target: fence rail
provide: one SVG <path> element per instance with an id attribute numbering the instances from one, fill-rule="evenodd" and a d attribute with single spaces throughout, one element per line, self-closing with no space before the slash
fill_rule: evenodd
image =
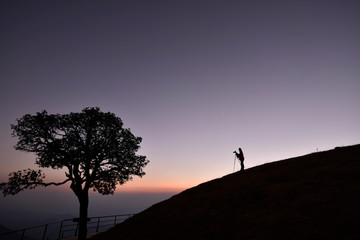
<path id="1" fill-rule="evenodd" d="M 80 223 L 74 221 L 74 219 L 64 219 L 64 220 L 27 228 L 15 231 L 0 234 L 0 240 L 57 240 L 63 238 L 77 236 L 78 234 L 78 224 Z M 90 218 L 87 224 L 88 233 L 94 233 L 104 231 L 120 223 L 133 216 L 135 214 L 124 214 L 120 215 L 100 216 Z"/>

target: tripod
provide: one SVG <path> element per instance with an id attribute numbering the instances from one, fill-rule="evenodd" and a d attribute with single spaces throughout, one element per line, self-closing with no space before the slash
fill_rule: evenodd
<path id="1" fill-rule="evenodd" d="M 233 172 L 235 172 L 235 167 L 236 159 L 236 155 L 235 155 L 233 168 Z"/>

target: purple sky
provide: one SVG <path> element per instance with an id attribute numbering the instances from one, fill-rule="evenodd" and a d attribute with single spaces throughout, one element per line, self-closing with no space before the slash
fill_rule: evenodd
<path id="1" fill-rule="evenodd" d="M 234 159 L 233 150 L 243 147 L 246 168 L 281 159 L 360 142 L 360 1 L 296 1 L 195 1 L 67 1 L 58 1 L 0 1 L 0 80 L 0 132 L 0 181 L 5 181 L 9 172 L 34 166 L 34 155 L 17 152 L 12 148 L 16 141 L 11 135 L 10 125 L 26 113 L 34 114 L 44 109 L 51 113 L 65 113 L 81 111 L 85 107 L 99 106 L 101 110 L 115 113 L 134 134 L 143 138 L 141 153 L 151 160 L 145 171 L 147 175 L 120 188 L 132 191 L 182 189 L 231 173 Z M 62 173 L 48 171 L 50 177 L 60 178 Z"/>

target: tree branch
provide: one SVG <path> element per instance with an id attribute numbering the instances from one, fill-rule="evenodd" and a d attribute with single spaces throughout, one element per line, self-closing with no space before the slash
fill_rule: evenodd
<path id="1" fill-rule="evenodd" d="M 38 182 L 40 183 L 34 182 L 33 184 L 44 186 L 46 187 L 47 186 L 53 185 L 57 186 L 62 185 L 70 181 L 71 181 L 71 179 L 67 179 L 62 182 L 57 183 L 53 182 L 47 183 Z"/>
<path id="2" fill-rule="evenodd" d="M 44 187 L 48 186 L 53 185 L 57 186 L 62 185 L 69 181 L 71 181 L 71 179 L 67 179 L 62 182 L 56 183 L 57 182 L 44 183 L 43 180 L 45 178 L 45 174 L 41 172 L 41 170 L 35 171 L 37 170 L 26 169 L 21 171 L 13 172 L 9 175 L 9 181 L 6 183 L 0 183 L 0 190 L 2 190 L 4 196 L 9 195 L 14 195 L 26 189 L 33 189 L 38 186 L 44 186 Z"/>

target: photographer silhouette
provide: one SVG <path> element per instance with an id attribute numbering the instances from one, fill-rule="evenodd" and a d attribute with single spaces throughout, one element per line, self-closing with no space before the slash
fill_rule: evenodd
<path id="1" fill-rule="evenodd" d="M 244 169 L 244 156 L 243 152 L 241 148 L 239 148 L 239 153 L 237 153 L 236 151 L 232 152 L 235 153 L 236 157 L 240 162 L 241 167 L 240 171 L 243 171 Z"/>

